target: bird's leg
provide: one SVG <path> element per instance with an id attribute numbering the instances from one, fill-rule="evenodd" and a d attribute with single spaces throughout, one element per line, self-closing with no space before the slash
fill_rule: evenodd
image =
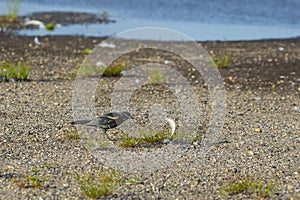
<path id="1" fill-rule="evenodd" d="M 107 129 L 104 129 L 104 133 L 106 136 L 110 141 L 115 141 L 111 138 L 110 138 L 106 132 Z"/>

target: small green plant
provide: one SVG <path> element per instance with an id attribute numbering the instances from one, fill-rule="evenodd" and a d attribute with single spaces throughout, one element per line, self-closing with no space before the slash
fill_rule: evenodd
<path id="1" fill-rule="evenodd" d="M 53 31 L 55 27 L 56 26 L 52 23 L 47 23 L 49 24 L 46 24 L 45 28 L 47 29 L 45 30 L 52 31 Z"/>
<path id="2" fill-rule="evenodd" d="M 150 71 L 150 79 L 151 83 L 162 83 L 164 79 L 163 75 L 161 71 L 157 70 L 158 71 Z"/>
<path id="3" fill-rule="evenodd" d="M 70 73 L 69 71 L 65 77 L 66 78 L 70 80 L 75 80 L 77 76 L 77 71 L 70 71 Z"/>
<path id="4" fill-rule="evenodd" d="M 50 163 L 45 163 L 44 166 L 48 169 L 52 167 L 54 165 Z"/>
<path id="5" fill-rule="evenodd" d="M 103 76 L 120 76 L 122 71 L 123 71 L 125 66 L 124 64 L 122 64 L 118 65 L 108 66 L 103 73 Z"/>
<path id="6" fill-rule="evenodd" d="M 74 132 L 70 131 L 72 132 L 65 132 L 65 137 L 70 140 L 79 140 L 82 134 L 81 132 Z"/>
<path id="7" fill-rule="evenodd" d="M 166 132 L 167 133 L 163 132 L 160 132 L 162 133 L 156 133 L 152 135 L 149 136 L 149 135 L 143 137 L 139 139 L 140 141 L 140 143 L 146 143 L 151 144 L 160 143 L 170 135 Z"/>
<path id="8" fill-rule="evenodd" d="M 169 133 L 167 132 L 161 132 L 150 135 L 145 133 L 144 132 L 143 137 L 139 138 L 129 137 L 131 136 L 126 135 L 120 139 L 119 144 L 119 146 L 127 148 L 133 148 L 137 146 L 150 145 L 161 144 L 165 139 L 174 140 L 175 138 L 174 134 L 173 137 L 169 137 Z"/>
<path id="9" fill-rule="evenodd" d="M 245 179 L 247 180 L 230 181 L 228 185 L 224 186 L 221 192 L 222 195 L 232 195 L 241 193 L 245 193 L 249 195 L 252 195 L 264 198 L 269 197 L 275 192 L 276 186 L 274 183 L 274 180 L 272 180 L 267 183 L 266 183 L 262 180 L 261 180 Z"/>
<path id="10" fill-rule="evenodd" d="M 102 76 L 108 76 L 106 77 L 116 76 L 120 76 L 122 71 L 124 70 L 124 64 L 120 64 L 122 65 L 115 65 L 106 67 L 106 68 L 102 66 L 96 67 L 98 66 L 90 65 L 85 65 L 80 68 L 79 74 L 84 77 L 94 76 L 102 74 Z"/>
<path id="11" fill-rule="evenodd" d="M 7 17 L 13 20 L 15 20 L 17 16 L 20 6 L 22 1 L 20 0 L 6 0 L 5 3 L 6 1 L 6 5 L 8 9 L 8 12 Z"/>
<path id="12" fill-rule="evenodd" d="M 29 74 L 30 70 L 31 69 L 29 65 L 24 62 L 18 62 L 16 66 L 14 63 L 7 62 L 5 63 L 1 63 L 0 66 L 0 77 L 2 77 L 2 81 L 5 82 L 9 80 L 9 79 L 13 79 L 21 81 L 26 80 Z"/>
<path id="13" fill-rule="evenodd" d="M 257 182 L 258 183 L 254 183 L 250 185 L 251 188 L 253 193 L 260 197 L 269 197 L 275 192 L 276 186 L 273 179 L 266 184 L 262 180 Z"/>
<path id="14" fill-rule="evenodd" d="M 11 181 L 15 183 L 18 186 L 22 188 L 33 188 L 38 189 L 45 186 L 43 185 L 50 179 L 46 178 L 41 178 L 37 176 L 27 176 L 27 175 L 22 179 L 12 178 Z"/>
<path id="15" fill-rule="evenodd" d="M 35 173 L 39 172 L 39 170 L 35 168 L 34 168 L 30 170 L 32 171 L 31 172 Z"/>
<path id="16" fill-rule="evenodd" d="M 26 177 L 26 180 L 31 183 L 33 187 L 38 188 L 41 186 L 40 179 L 39 177 L 33 176 L 30 176 Z"/>
<path id="17" fill-rule="evenodd" d="M 93 50 L 89 48 L 85 48 L 84 50 L 84 54 L 89 54 L 93 52 Z"/>
<path id="18" fill-rule="evenodd" d="M 216 56 L 212 56 L 212 63 L 214 67 L 221 67 L 225 68 L 229 66 L 231 59 L 232 58 L 228 55 L 226 55 L 222 58 L 217 58 Z"/>
<path id="19" fill-rule="evenodd" d="M 126 135 L 125 136 L 121 138 L 119 146 L 120 145 L 122 147 L 132 148 L 139 144 L 139 141 L 133 137 L 128 137 L 130 136 Z"/>
<path id="20" fill-rule="evenodd" d="M 99 176 L 93 176 L 92 174 L 88 174 L 81 176 L 77 174 L 76 175 L 76 179 L 79 183 L 82 191 L 87 197 L 97 199 L 101 198 L 101 197 L 110 195 L 120 184 L 124 183 L 124 181 L 119 173 L 118 173 L 114 170 L 107 170 L 109 171 L 101 172 L 97 175 Z"/>

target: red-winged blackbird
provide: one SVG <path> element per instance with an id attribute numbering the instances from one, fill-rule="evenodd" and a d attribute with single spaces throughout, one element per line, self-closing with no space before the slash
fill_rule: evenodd
<path id="1" fill-rule="evenodd" d="M 128 119 L 133 119 L 133 117 L 129 112 L 125 111 L 126 112 L 113 112 L 107 113 L 92 120 L 79 120 L 71 123 L 74 124 L 83 124 L 83 125 L 99 127 L 103 129 L 105 129 L 104 130 L 106 134 L 106 130 L 109 129 L 114 128 L 118 126 Z"/>

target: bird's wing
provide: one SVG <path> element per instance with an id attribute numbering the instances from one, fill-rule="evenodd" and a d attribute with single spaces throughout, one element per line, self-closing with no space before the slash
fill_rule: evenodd
<path id="1" fill-rule="evenodd" d="M 110 128 L 113 126 L 111 125 L 115 123 L 114 119 L 111 119 L 107 117 L 101 116 L 93 120 L 86 125 L 91 126 L 101 126 L 99 127 L 106 129 L 106 128 Z"/>

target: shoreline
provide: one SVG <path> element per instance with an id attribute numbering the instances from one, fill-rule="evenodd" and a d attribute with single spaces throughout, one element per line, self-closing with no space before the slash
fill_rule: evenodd
<path id="1" fill-rule="evenodd" d="M 300 50 L 300 40 L 297 38 L 290 38 L 288 39 L 273 39 L 263 40 L 241 41 L 210 41 L 198 42 L 206 51 L 210 55 L 212 59 L 221 60 L 226 56 L 230 58 L 228 67 L 218 67 L 219 70 L 226 83 L 236 85 L 227 78 L 233 78 L 242 85 L 252 88 L 258 87 L 260 83 L 264 85 L 276 83 L 281 81 L 283 86 L 290 80 L 282 81 L 280 77 L 292 78 L 295 83 L 296 81 L 296 86 L 300 87 L 296 80 L 297 76 L 300 72 L 298 53 Z M 108 38 L 106 37 L 91 37 L 69 36 L 48 36 L 38 37 L 42 45 L 37 45 L 33 42 L 35 37 L 30 36 L 0 35 L 2 49 L 1 62 L 17 61 L 8 54 L 14 53 L 17 60 L 26 60 L 32 67 L 32 72 L 29 79 L 34 80 L 45 80 L 68 79 L 67 71 L 75 73 L 86 55 L 85 50 L 95 48 L 97 44 Z M 43 52 L 40 56 L 38 60 L 45 59 L 50 61 L 50 63 L 42 63 L 44 72 L 40 73 L 36 56 L 39 54 L 39 50 Z M 55 60 L 69 63 L 63 67 Z M 5 49 L 8 49 L 13 52 L 5 52 Z"/>

